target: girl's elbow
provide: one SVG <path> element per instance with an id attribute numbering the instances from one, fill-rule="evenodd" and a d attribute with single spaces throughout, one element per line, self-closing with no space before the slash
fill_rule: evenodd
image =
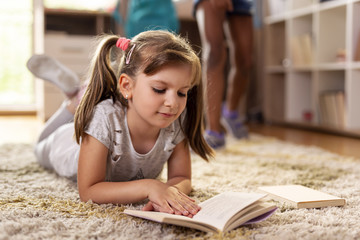
<path id="1" fill-rule="evenodd" d="M 82 202 L 89 202 L 87 201 L 91 200 L 90 196 L 82 191 L 79 191 L 79 195 L 81 203 Z"/>
<path id="2" fill-rule="evenodd" d="M 80 199 L 83 202 L 87 202 L 91 200 L 93 200 L 91 196 L 90 188 L 89 187 L 79 186 L 78 187 L 78 191 Z"/>

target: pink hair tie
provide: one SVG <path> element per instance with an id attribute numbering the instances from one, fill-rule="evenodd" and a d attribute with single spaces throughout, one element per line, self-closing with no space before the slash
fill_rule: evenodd
<path id="1" fill-rule="evenodd" d="M 130 41 L 131 40 L 123 37 L 121 37 L 117 40 L 116 45 L 116 47 L 120 48 L 124 51 L 128 48 Z"/>
<path id="2" fill-rule="evenodd" d="M 124 52 L 127 49 L 131 40 L 123 37 L 121 37 L 117 40 L 116 45 L 116 47 L 121 48 Z M 128 64 L 129 64 L 132 53 L 136 45 L 137 44 L 134 44 L 128 53 L 127 57 L 126 55 L 125 63 Z"/>

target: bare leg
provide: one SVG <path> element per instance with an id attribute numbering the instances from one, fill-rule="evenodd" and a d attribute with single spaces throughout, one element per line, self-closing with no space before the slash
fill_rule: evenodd
<path id="1" fill-rule="evenodd" d="M 230 53 L 230 61 L 231 67 L 230 72 L 228 77 L 228 81 L 229 87 L 227 88 L 226 101 L 226 106 L 228 110 L 233 111 L 238 111 L 239 102 L 243 99 L 246 94 L 249 81 L 252 64 L 253 52 L 253 31 L 252 16 L 243 15 L 234 15 L 229 17 L 228 22 L 225 28 L 225 33 L 227 37 Z"/>
<path id="2" fill-rule="evenodd" d="M 224 74 L 224 70 L 226 58 L 225 44 L 224 40 L 223 25 L 225 18 L 225 13 L 213 8 L 210 1 L 203 1 L 197 6 L 196 16 L 202 42 L 203 52 L 202 50 L 203 68 L 203 78 L 205 82 L 206 90 L 206 101 L 207 107 L 205 115 L 208 129 L 218 133 L 224 132 L 220 124 L 221 108 L 225 83 Z"/>

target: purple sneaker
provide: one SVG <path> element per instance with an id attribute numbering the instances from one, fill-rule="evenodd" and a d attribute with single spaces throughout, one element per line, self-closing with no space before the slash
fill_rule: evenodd
<path id="1" fill-rule="evenodd" d="M 231 133 L 234 137 L 238 139 L 247 138 L 248 136 L 248 128 L 244 125 L 242 120 L 241 120 L 239 115 L 237 111 L 230 111 L 226 109 L 225 104 L 222 109 L 222 115 L 221 122 L 227 131 Z"/>
<path id="2" fill-rule="evenodd" d="M 209 144 L 209 146 L 213 148 L 214 150 L 218 150 L 224 147 L 225 147 L 225 137 L 224 133 L 220 133 L 209 130 L 206 130 L 204 134 L 205 141 Z"/>

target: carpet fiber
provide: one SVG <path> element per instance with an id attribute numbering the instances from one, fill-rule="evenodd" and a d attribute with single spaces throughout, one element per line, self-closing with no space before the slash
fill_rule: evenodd
<path id="1" fill-rule="evenodd" d="M 141 208 L 142 204 L 116 206 L 111 204 L 101 205 L 79 202 L 76 184 L 38 166 L 32 153 L 32 146 L 24 144 L 10 144 L 0 146 L 0 239 L 169 239 L 326 239 L 360 239 L 360 159 L 345 157 L 330 153 L 318 148 L 295 145 L 283 142 L 276 139 L 253 134 L 249 140 L 235 141 L 231 140 L 226 149 L 217 153 L 216 159 L 209 164 L 193 156 L 193 191 L 190 195 L 199 201 L 203 201 L 223 191 L 233 191 L 256 192 L 259 185 L 300 184 L 345 198 L 348 203 L 343 207 L 332 207 L 320 209 L 294 209 L 284 204 L 276 203 L 279 207 L 275 214 L 265 221 L 254 225 L 239 228 L 227 233 L 206 233 L 191 229 L 151 222 L 126 216 L 121 212 L 126 208 Z"/>

